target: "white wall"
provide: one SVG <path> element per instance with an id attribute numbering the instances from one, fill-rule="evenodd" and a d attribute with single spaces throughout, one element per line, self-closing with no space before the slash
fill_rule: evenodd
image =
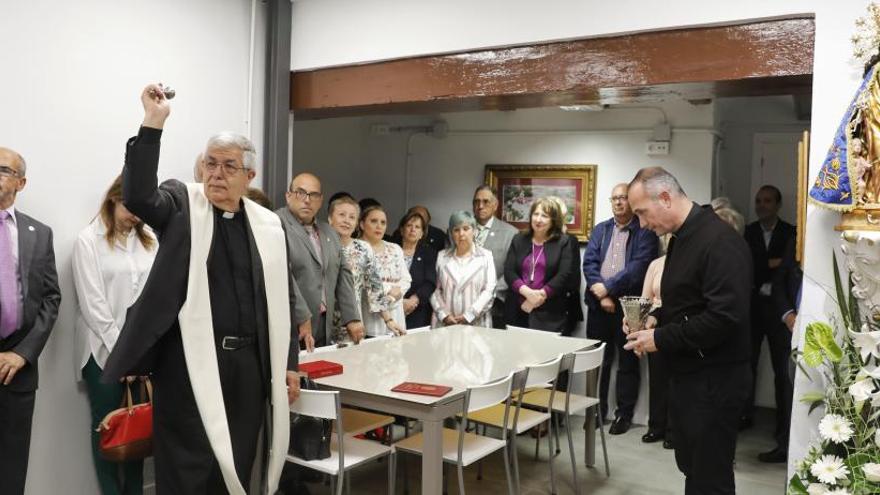
<path id="1" fill-rule="evenodd" d="M 610 207 L 606 199 L 614 184 L 630 180 L 638 168 L 650 165 L 665 165 L 680 175 L 685 188 L 697 201 L 708 201 L 710 197 L 713 110 L 711 105 L 693 106 L 684 102 L 674 102 L 652 107 L 618 107 L 600 112 L 567 112 L 554 108 L 530 109 L 505 112 L 492 111 L 452 113 L 431 117 L 384 116 L 296 122 L 294 126 L 293 155 L 293 173 L 308 170 L 315 171 L 323 180 L 325 193 L 345 190 L 359 197 L 375 196 L 388 208 L 391 221 L 396 221 L 412 204 L 425 204 L 432 212 L 435 224 L 442 227 L 455 208 L 469 209 L 474 188 L 483 181 L 485 164 L 598 164 L 596 218 L 600 220 L 610 216 Z M 370 124 L 381 123 L 397 126 L 422 126 L 436 119 L 445 120 L 449 125 L 449 135 L 444 139 L 404 132 L 381 136 L 369 135 Z M 667 118 L 674 130 L 670 156 L 649 158 L 644 152 L 644 143 L 651 138 L 652 127 Z M 404 184 L 408 140 L 409 144 L 408 188 Z"/>
<path id="2" fill-rule="evenodd" d="M 545 0 L 538 4 L 529 0 L 448 0 L 444 2 L 400 2 L 393 0 L 294 0 L 291 63 L 293 71 L 430 54 L 464 51 L 484 48 L 645 31 L 695 25 L 722 24 L 758 18 L 774 17 L 815 11 L 821 0 L 779 1 L 703 2 L 696 0 L 683 0 L 661 4 L 640 0 L 619 0 L 612 5 L 598 0 Z"/>
<path id="3" fill-rule="evenodd" d="M 728 196 L 749 221 L 755 220 L 753 209 L 753 199 L 756 191 L 752 190 L 752 165 L 754 136 L 759 133 L 800 133 L 809 128 L 809 121 L 799 121 L 796 115 L 793 96 L 767 96 L 765 97 L 749 97 L 721 98 L 716 101 L 716 127 L 723 137 L 719 155 L 720 189 L 716 195 Z M 796 222 L 794 203 L 796 198 L 784 198 L 786 209 L 785 219 L 792 223 Z M 793 175 L 792 180 L 796 182 L 797 176 Z"/>
<path id="4" fill-rule="evenodd" d="M 69 258 L 75 236 L 94 216 L 104 191 L 121 170 L 125 141 L 136 133 L 143 116 L 138 94 L 147 82 L 162 81 L 175 86 L 178 92 L 165 132 L 160 177 L 191 178 L 193 161 L 209 135 L 220 130 L 246 131 L 248 118 L 254 120 L 253 135 L 259 148 L 262 142 L 263 47 L 257 47 L 254 114 L 247 114 L 251 1 L 239 0 L 148 1 L 82 0 L 75 2 L 34 0 L 0 2 L 0 30 L 5 40 L 0 46 L 3 76 L 0 80 L 0 94 L 4 95 L 0 113 L 0 145 L 22 152 L 28 162 L 28 181 L 15 206 L 54 228 L 55 248 L 63 299 L 59 319 L 40 361 L 40 387 L 36 399 L 27 494 L 94 494 L 99 492 L 92 465 L 89 438 L 90 419 L 85 390 L 74 382 L 73 328 L 75 301 Z M 261 46 L 265 37 L 263 5 L 259 6 L 256 39 Z"/>
<path id="5" fill-rule="evenodd" d="M 841 117 L 860 79 L 861 68 L 851 60 L 850 37 L 854 31 L 854 18 L 865 15 L 866 0 L 843 0 L 836 2 L 817 0 L 800 0 L 717 2 L 686 0 L 661 5 L 643 0 L 620 0 L 611 8 L 599 1 L 549 0 L 536 9 L 533 1 L 521 0 L 471 2 L 466 0 L 451 0 L 440 4 L 408 2 L 405 6 L 391 0 L 298 0 L 294 2 L 292 68 L 298 70 L 426 54 L 541 41 L 687 26 L 727 23 L 753 19 L 807 13 L 815 14 L 816 23 L 811 134 L 810 177 L 815 177 Z M 824 320 L 835 311 L 825 289 L 832 285 L 830 262 L 832 247 L 840 242 L 833 229 L 839 215 L 810 206 L 808 213 L 806 253 L 806 274 L 799 327 L 812 320 Z M 815 430 L 815 418 L 809 418 L 805 407 L 795 400 L 789 459 L 795 461 L 802 456 Z M 820 387 L 799 376 L 795 386 L 795 398 L 808 389 Z"/>

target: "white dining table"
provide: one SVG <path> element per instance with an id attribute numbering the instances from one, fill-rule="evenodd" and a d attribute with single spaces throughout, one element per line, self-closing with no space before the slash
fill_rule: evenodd
<path id="1" fill-rule="evenodd" d="M 343 374 L 319 378 L 314 381 L 322 388 L 340 391 L 342 403 L 417 419 L 423 423 L 424 449 L 422 460 L 422 494 L 440 495 L 442 491 L 442 431 L 444 419 L 462 411 L 464 393 L 469 386 L 484 384 L 508 376 L 511 372 L 595 345 L 597 341 L 588 339 L 564 337 L 549 332 L 518 330 L 502 330 L 456 325 L 400 337 L 368 339 L 359 344 L 324 352 L 301 355 L 300 362 L 326 360 L 342 364 Z M 449 386 L 453 389 L 443 397 L 436 397 L 394 392 L 390 390 L 404 381 Z M 593 442 L 587 441 L 587 459 L 592 459 Z M 588 427 L 587 433 L 591 438 L 594 430 Z"/>

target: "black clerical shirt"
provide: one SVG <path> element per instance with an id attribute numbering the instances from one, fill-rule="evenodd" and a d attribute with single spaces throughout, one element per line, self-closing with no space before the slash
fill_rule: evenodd
<path id="1" fill-rule="evenodd" d="M 209 289 L 215 338 L 220 339 L 225 336 L 255 336 L 257 328 L 252 263 L 244 211 L 243 207 L 237 212 L 226 212 L 214 207 L 215 230 L 208 262 Z"/>

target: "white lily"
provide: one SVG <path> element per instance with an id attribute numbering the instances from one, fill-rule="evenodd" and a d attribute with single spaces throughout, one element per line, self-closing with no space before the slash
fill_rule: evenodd
<path id="1" fill-rule="evenodd" d="M 859 349 L 862 360 L 865 361 L 870 355 L 880 360 L 880 330 L 874 331 L 866 331 L 866 327 L 863 326 L 863 331 L 857 332 L 850 331 L 849 333 L 854 345 Z"/>
<path id="2" fill-rule="evenodd" d="M 868 481 L 875 482 L 880 482 L 880 464 L 876 463 L 867 463 L 862 466 L 865 476 Z"/>
<path id="3" fill-rule="evenodd" d="M 848 390 L 850 394 L 856 402 L 863 402 L 871 399 L 875 387 L 871 378 L 867 378 L 856 382 L 851 385 Z"/>

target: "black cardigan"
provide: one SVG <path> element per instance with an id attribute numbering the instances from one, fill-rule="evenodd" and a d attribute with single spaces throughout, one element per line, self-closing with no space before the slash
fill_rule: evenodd
<path id="1" fill-rule="evenodd" d="M 425 244 L 420 244 L 415 250 L 409 271 L 412 278 L 411 286 L 403 297 L 407 298 L 414 294 L 419 298 L 419 304 L 413 312 L 406 316 L 406 328 L 416 328 L 430 325 L 433 312 L 430 300 L 436 286 L 436 267 L 437 251 Z"/>
<path id="2" fill-rule="evenodd" d="M 569 311 L 568 302 L 574 274 L 579 274 L 579 259 L 575 255 L 567 235 L 563 235 L 558 238 L 544 243 L 544 254 L 546 258 L 545 285 L 549 286 L 552 290 L 545 303 L 528 314 L 528 328 L 560 332 L 564 330 Z M 506 301 L 507 322 L 516 322 L 522 312 L 520 305 L 521 296 L 513 290 L 513 283 L 521 277 L 521 269 L 523 261 L 532 252 L 532 238 L 526 233 L 518 233 L 512 240 L 505 263 L 504 274 L 505 280 L 511 289 Z"/>
<path id="3" fill-rule="evenodd" d="M 654 336 L 656 347 L 666 356 L 672 373 L 688 373 L 697 372 L 707 367 L 744 363 L 750 360 L 749 306 L 752 280 L 751 257 L 745 240 L 732 228 L 717 216 L 709 206 L 700 207 L 695 203 L 689 215 L 670 243 L 661 282 L 663 305 L 660 311 L 661 326 L 656 329 Z"/>

